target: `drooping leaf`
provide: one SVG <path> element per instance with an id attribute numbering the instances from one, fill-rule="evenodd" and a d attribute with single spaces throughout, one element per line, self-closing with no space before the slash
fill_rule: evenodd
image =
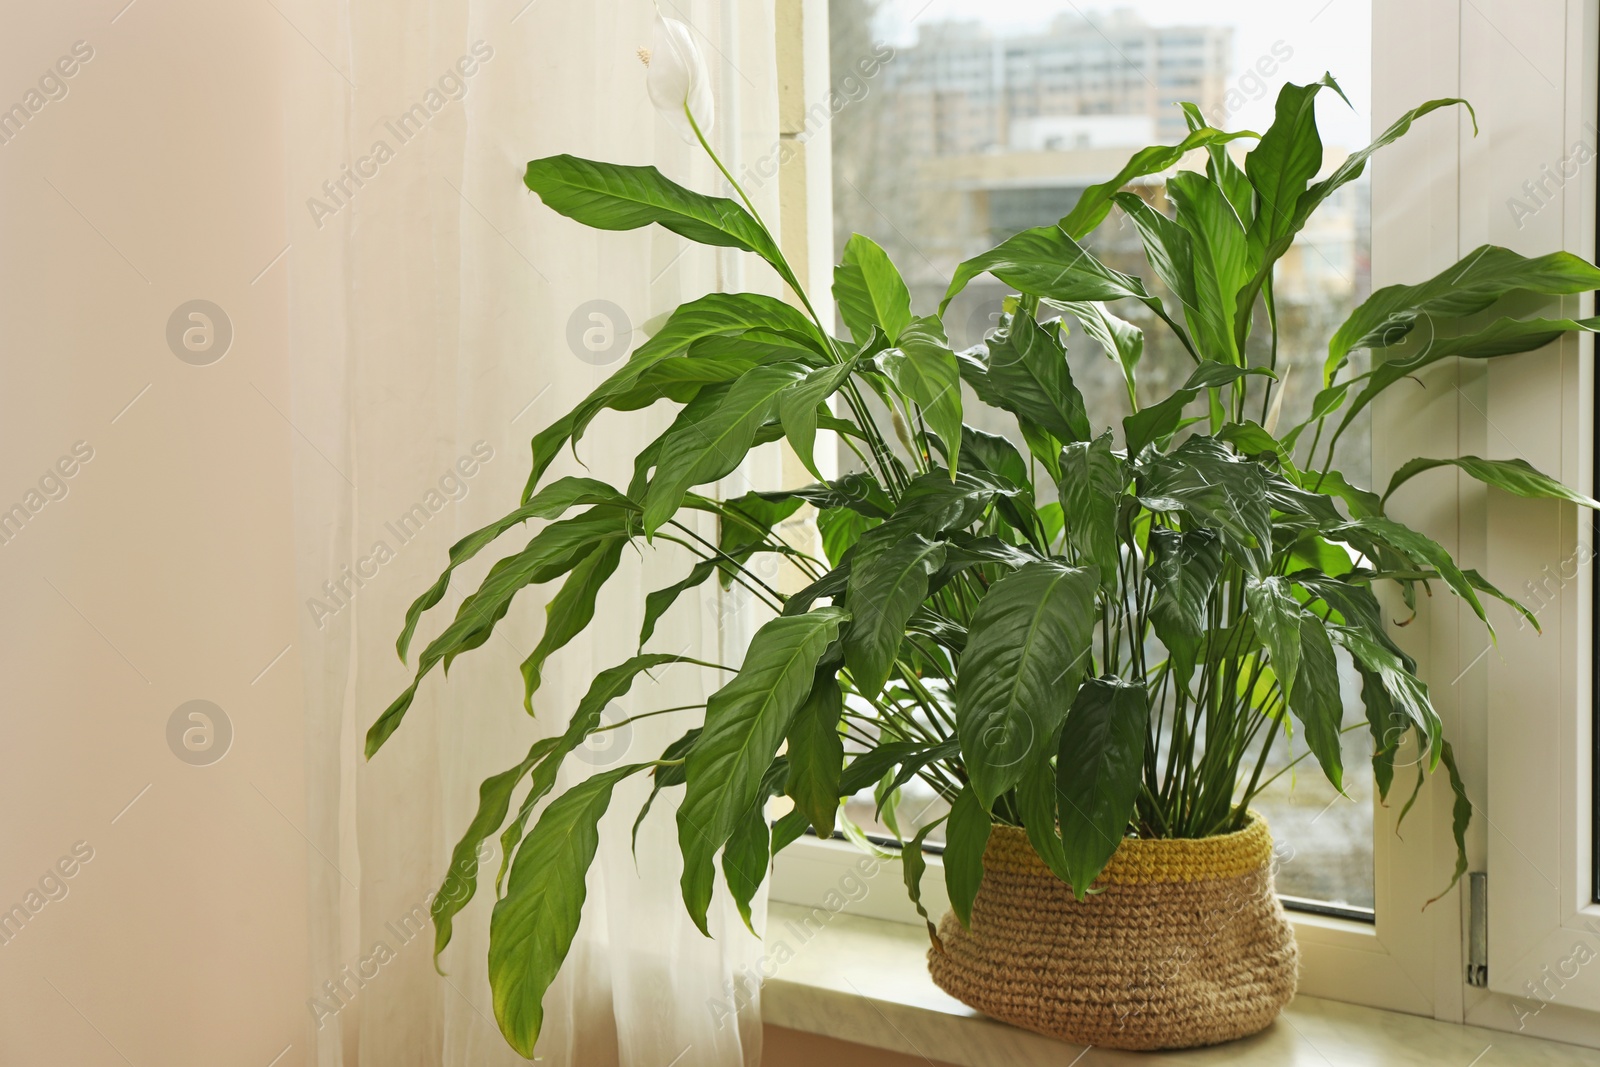
<path id="1" fill-rule="evenodd" d="M 1329 342 L 1324 384 L 1330 384 L 1338 370 L 1344 365 L 1350 351 L 1361 348 L 1384 348 L 1398 344 L 1416 326 L 1418 319 L 1455 318 L 1482 311 L 1503 297 L 1523 293 L 1564 295 L 1600 289 L 1600 269 L 1565 250 L 1530 259 L 1502 246 L 1483 245 L 1431 279 L 1414 285 L 1388 285 L 1373 292 L 1338 329 Z"/>
<path id="2" fill-rule="evenodd" d="M 430 903 L 430 914 L 435 927 L 434 962 L 438 970 L 438 958 L 451 939 L 453 931 L 453 919 L 473 897 L 477 885 L 480 846 L 505 823 L 512 794 L 530 769 L 550 754 L 559 741 L 559 737 L 548 737 L 535 742 L 524 759 L 512 768 L 486 779 L 480 784 L 478 809 L 452 853 L 451 864 L 437 892 Z"/>
<path id="3" fill-rule="evenodd" d="M 1600 503 L 1588 496 L 1571 489 L 1537 470 L 1523 459 L 1497 460 L 1483 459 L 1476 456 L 1464 456 L 1451 459 L 1435 459 L 1419 458 L 1409 461 L 1396 471 L 1380 501 L 1380 508 L 1400 485 L 1422 472 L 1442 466 L 1455 466 L 1477 480 L 1524 498 L 1565 500 L 1590 509 L 1600 509 Z"/>
<path id="4" fill-rule="evenodd" d="M 1147 738 L 1149 710 L 1144 686 L 1113 677 L 1087 679 L 1080 687 L 1062 728 L 1057 766 L 1058 811 L 1066 861 L 1075 894 L 1081 901 L 1125 836 L 1140 786 Z"/>
<path id="5" fill-rule="evenodd" d="M 594 616 L 596 599 L 601 588 L 617 569 L 623 549 L 630 539 L 624 535 L 618 535 L 607 540 L 575 566 L 558 592 L 546 606 L 546 625 L 538 644 L 523 662 L 520 668 L 524 683 L 524 705 L 529 714 L 533 713 L 532 695 L 541 685 L 543 665 L 551 654 L 564 646 L 585 629 Z"/>
<path id="6" fill-rule="evenodd" d="M 1062 476 L 1058 488 L 1069 541 L 1083 560 L 1099 568 L 1101 584 L 1109 589 L 1116 584 L 1120 549 L 1117 533 L 1118 512 L 1128 481 L 1123 463 L 1112 451 L 1109 431 L 1093 442 L 1075 442 L 1064 445 L 1061 455 Z"/>
<path id="7" fill-rule="evenodd" d="M 898 346 L 878 356 L 879 364 L 901 392 L 918 405 L 930 427 L 944 442 L 952 473 L 959 469 L 962 423 L 960 379 L 956 357 L 949 347 L 938 319 L 931 317 L 913 319 L 901 330 Z"/>
<path id="8" fill-rule="evenodd" d="M 1226 132 L 1207 127 L 1193 130 L 1177 145 L 1148 147 L 1136 152 L 1118 173 L 1109 180 L 1084 190 L 1073 210 L 1058 223 L 1064 231 L 1080 240 L 1099 225 L 1109 211 L 1113 196 L 1137 178 L 1166 171 L 1176 165 L 1183 156 L 1199 147 L 1224 144 L 1241 137 L 1255 138 L 1259 135 L 1248 131 Z"/>
<path id="9" fill-rule="evenodd" d="M 736 468 L 753 445 L 758 429 L 775 415 L 778 395 L 804 377 L 807 372 L 805 366 L 789 363 L 757 368 L 736 381 L 710 417 L 689 419 L 680 416 L 663 441 L 656 468 L 643 501 L 645 533 L 653 533 L 675 513 L 689 489 L 722 477 Z"/>
<path id="10" fill-rule="evenodd" d="M 1452 815 L 1452 833 L 1457 849 L 1457 857 L 1450 882 L 1442 892 L 1428 901 L 1424 907 L 1432 904 L 1453 889 L 1468 869 L 1465 835 L 1473 812 L 1473 806 L 1467 794 L 1451 745 L 1447 742 L 1442 742 L 1441 757 L 1447 771 L 1449 783 L 1453 794 Z"/>
<path id="11" fill-rule="evenodd" d="M 1139 470 L 1136 496 L 1143 505 L 1157 512 L 1184 512 L 1201 524 L 1225 532 L 1224 547 L 1255 575 L 1265 574 L 1272 543 L 1270 506 L 1266 498 L 1266 474 L 1258 464 L 1238 458 L 1215 439 L 1196 435 L 1169 454 L 1159 455 Z"/>
<path id="12" fill-rule="evenodd" d="M 845 657 L 856 691 L 868 699 L 875 698 L 889 678 L 903 639 L 906 623 L 927 596 L 930 576 L 944 564 L 945 545 L 914 534 L 888 545 L 852 567 L 846 598 L 853 617 L 843 639 Z"/>
<path id="13" fill-rule="evenodd" d="M 1139 327 L 1109 312 L 1103 304 L 1091 302 L 1071 302 L 1058 305 L 1077 319 L 1087 335 L 1094 339 L 1102 348 L 1108 357 L 1119 365 L 1125 381 L 1131 403 L 1137 408 L 1136 387 L 1136 368 L 1143 354 L 1144 334 Z"/>
<path id="14" fill-rule="evenodd" d="M 1405 716 L 1417 730 L 1429 752 L 1432 763 L 1436 765 L 1442 742 L 1442 723 L 1431 702 L 1427 686 L 1410 671 L 1396 654 L 1380 642 L 1352 627 L 1330 627 L 1328 632 L 1332 639 L 1349 651 L 1363 676 L 1372 675 L 1387 694 L 1393 710 Z"/>
<path id="15" fill-rule="evenodd" d="M 1090 667 L 1091 637 L 1096 615 L 1095 592 L 1100 578 L 1095 567 L 1071 568 L 1051 559 L 1028 564 L 990 586 L 973 615 L 957 682 L 957 734 L 972 788 L 985 808 L 1019 781 L 1028 759 L 1057 735 L 1081 679 Z"/>
<path id="16" fill-rule="evenodd" d="M 1060 441 L 1081 441 L 1089 438 L 1089 424 L 1081 394 L 1074 383 L 1056 325 L 1042 325 L 1026 315 L 1006 320 L 1006 325 L 986 338 L 985 348 L 967 350 L 958 355 L 960 374 L 984 403 L 1013 413 L 1041 427 Z"/>
<path id="17" fill-rule="evenodd" d="M 1264 368 L 1244 368 L 1217 362 L 1206 362 L 1197 367 L 1183 386 L 1161 401 L 1123 419 L 1125 443 L 1130 457 L 1138 456 L 1148 444 L 1159 442 L 1170 436 L 1178 429 L 1185 408 L 1205 390 L 1223 387 L 1248 374 L 1273 375 Z"/>
<path id="18" fill-rule="evenodd" d="M 690 749 L 696 743 L 701 732 L 700 727 L 694 727 L 662 751 L 661 760 L 651 773 L 652 789 L 634 822 L 631 834 L 631 847 L 637 860 L 637 839 L 639 830 L 650 811 L 659 793 L 664 789 L 684 785 L 685 775 L 682 763 Z"/>
<path id="19" fill-rule="evenodd" d="M 396 645 L 399 656 L 404 661 L 421 614 L 441 602 L 454 571 L 512 527 L 532 519 L 552 519 L 581 504 L 609 504 L 631 506 L 623 495 L 607 484 L 594 479 L 569 477 L 560 479 L 546 487 L 513 512 L 461 539 L 450 549 L 448 565 L 433 585 L 408 608 L 404 626 Z"/>
<path id="20" fill-rule="evenodd" d="M 811 371 L 803 381 L 779 395 L 778 410 L 785 434 L 796 454 L 811 473 L 820 480 L 824 477 L 817 469 L 814 458 L 814 445 L 818 419 L 818 407 L 838 390 L 853 371 L 856 364 L 854 359 L 846 363 Z"/>
<path id="21" fill-rule="evenodd" d="M 844 762 L 844 749 L 839 727 L 843 706 L 843 696 L 835 671 L 824 668 L 816 672 L 810 692 L 792 719 L 787 733 L 789 766 L 787 793 L 795 802 L 795 807 L 813 827 L 820 838 L 832 836 L 839 799 L 842 794 L 841 779 Z"/>
<path id="22" fill-rule="evenodd" d="M 1181 532 L 1158 526 L 1149 535 L 1149 566 L 1157 592 L 1150 611 L 1151 625 L 1171 656 L 1178 679 L 1186 686 L 1195 664 L 1197 654 L 1208 625 L 1207 612 L 1222 568 L 1223 556 L 1218 534 L 1205 528 Z"/>
<path id="23" fill-rule="evenodd" d="M 1342 792 L 1342 756 L 1340 743 L 1343 708 L 1336 659 L 1328 633 L 1321 621 L 1303 612 L 1298 619 L 1299 642 L 1298 669 L 1292 684 L 1284 683 L 1290 709 L 1302 725 L 1302 736 L 1331 784 Z"/>
<path id="24" fill-rule="evenodd" d="M 833 294 L 839 306 L 841 316 L 857 343 L 865 342 L 874 327 L 881 329 L 891 344 L 899 344 L 901 333 L 912 320 L 911 296 L 907 286 L 883 249 L 869 238 L 854 233 L 845 244 L 841 262 L 834 270 Z"/>
<path id="25" fill-rule="evenodd" d="M 738 675 L 710 698 L 701 737 L 686 758 L 686 794 L 678 813 L 679 845 L 685 861 L 681 882 L 686 908 L 701 931 L 707 934 L 706 917 L 712 893 L 712 858 L 733 833 L 738 821 L 755 801 L 761 779 L 787 733 L 792 718 L 811 691 L 818 661 L 848 615 L 839 608 L 822 608 L 803 615 L 781 616 L 764 624 L 754 636 Z"/>
<path id="26" fill-rule="evenodd" d="M 954 801 L 946 826 L 946 841 L 943 857 L 947 890 L 953 912 L 964 927 L 970 928 L 972 906 L 983 880 L 983 858 L 992 825 L 989 815 L 970 786 L 962 789 Z"/>
<path id="27" fill-rule="evenodd" d="M 921 900 L 921 881 L 926 868 L 926 858 L 924 852 L 924 843 L 930 832 L 945 822 L 949 815 L 945 815 L 931 821 L 920 828 L 910 842 L 906 843 L 901 854 L 903 879 L 906 886 L 909 898 L 926 924 L 931 940 L 937 946 L 941 945 L 936 928 Z"/>
<path id="28" fill-rule="evenodd" d="M 1299 602 L 1290 594 L 1288 580 L 1275 576 L 1263 578 L 1246 578 L 1245 596 L 1252 620 L 1271 656 L 1272 666 L 1286 693 L 1293 693 L 1302 645 Z"/>

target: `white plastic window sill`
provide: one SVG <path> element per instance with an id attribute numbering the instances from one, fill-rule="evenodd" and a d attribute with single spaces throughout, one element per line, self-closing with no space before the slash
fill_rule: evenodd
<path id="1" fill-rule="evenodd" d="M 1103 1067 L 1116 1064 L 1255 1067 L 1495 1067 L 1502 1064 L 1536 1067 L 1600 1067 L 1600 1052 L 1531 1038 L 1310 997 L 1298 996 L 1275 1024 L 1259 1035 L 1217 1048 L 1163 1053 L 1131 1053 L 1069 1045 L 988 1019 L 938 990 L 927 975 L 925 956 L 929 944 L 925 929 L 898 921 L 838 911 L 832 903 L 811 908 L 774 900 L 769 906 L 762 1006 L 764 1023 L 962 1067 Z M 872 896 L 893 889 L 886 882 L 898 874 L 898 864 L 886 864 L 873 881 Z"/>

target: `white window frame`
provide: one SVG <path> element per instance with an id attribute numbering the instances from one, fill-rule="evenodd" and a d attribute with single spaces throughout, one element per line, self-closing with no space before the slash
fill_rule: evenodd
<path id="1" fill-rule="evenodd" d="M 1509 609 L 1494 614 L 1502 652 L 1480 657 L 1482 626 L 1449 595 L 1429 597 L 1397 638 L 1417 659 L 1454 742 L 1476 811 L 1469 837 L 1470 870 L 1490 873 L 1490 989 L 1466 985 L 1467 883 L 1425 909 L 1455 870 L 1451 793 L 1442 772 L 1431 777 L 1405 821 L 1403 842 L 1396 821 L 1410 784 L 1400 772 L 1390 804 L 1374 811 L 1374 924 L 1290 912 L 1302 955 L 1300 990 L 1305 994 L 1600 1047 L 1600 940 L 1600 908 L 1590 904 L 1590 577 L 1564 585 L 1542 617 L 1545 637 L 1518 632 Z M 1600 29 L 1594 0 L 1374 0 L 1372 12 L 1374 131 L 1425 99 L 1462 96 L 1474 101 L 1482 131 L 1476 138 L 1464 109 L 1450 109 L 1427 117 L 1372 161 L 1373 287 L 1436 275 L 1485 241 L 1533 255 L 1561 246 L 1593 260 L 1597 159 L 1519 230 L 1504 201 L 1545 162 L 1559 162 L 1584 131 L 1597 151 L 1595 71 Z M 1590 337 L 1487 365 L 1447 361 L 1428 370 L 1413 390 L 1398 385 L 1374 406 L 1373 453 L 1375 485 L 1411 456 L 1524 456 L 1537 467 L 1581 488 L 1592 485 Z M 1531 560 L 1549 561 L 1551 544 L 1573 552 L 1579 527 L 1575 509 L 1492 495 L 1469 479 L 1438 470 L 1409 484 L 1391 509 L 1516 596 Z M 856 914 L 921 925 L 891 861 L 851 900 L 838 891 L 862 854 L 844 842 L 805 838 L 776 858 L 770 899 L 815 908 L 827 900 Z M 1514 998 L 1533 960 L 1565 960 L 1581 934 L 1597 954 L 1548 1006 Z M 930 855 L 922 892 L 935 919 L 948 906 L 939 859 Z M 1537 431 L 1511 445 L 1493 427 L 1503 421 Z M 1556 697 L 1524 710 L 1516 695 L 1553 689 Z M 1588 295 L 1562 302 L 1561 315 L 1590 314 Z M 812 213 L 832 206 L 813 186 L 805 203 Z M 806 69 L 826 71 L 826 53 L 807 56 Z M 1491 707 L 1519 707 L 1518 715 L 1488 714 Z"/>

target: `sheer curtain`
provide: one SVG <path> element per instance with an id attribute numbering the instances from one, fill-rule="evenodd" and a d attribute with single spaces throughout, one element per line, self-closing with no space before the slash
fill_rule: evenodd
<path id="1" fill-rule="evenodd" d="M 292 11 L 311 39 L 341 46 L 299 52 L 287 117 L 291 200 L 290 323 L 294 422 L 317 447 L 295 452 L 296 560 L 308 721 L 309 835 L 325 861 L 311 865 L 312 975 L 327 980 L 314 1004 L 318 1065 L 489 1064 L 519 1062 L 495 1030 L 484 960 L 498 851 L 481 866 L 479 894 L 458 920 L 440 979 L 430 966 L 432 931 L 416 922 L 476 804 L 478 781 L 518 762 L 533 740 L 560 731 L 593 674 L 635 652 L 643 591 L 675 582 L 689 564 L 661 549 L 631 555 L 602 599 L 596 627 L 551 660 L 531 718 L 522 712 L 519 663 L 538 640 L 550 587 L 527 589 L 491 642 L 425 682 L 406 723 L 370 763 L 361 758 L 363 731 L 408 680 L 392 646 L 406 606 L 437 574 L 453 541 L 514 507 L 528 467 L 527 440 L 607 375 L 645 325 L 680 302 L 716 288 L 776 288 L 730 254 L 701 248 L 662 230 L 599 234 L 554 215 L 520 185 L 526 159 L 563 152 L 661 168 L 671 178 L 707 191 L 718 185 L 710 163 L 678 139 L 650 106 L 636 49 L 649 43 L 655 7 L 646 0 L 342 0 Z M 759 1021 L 749 991 L 730 984 L 762 951 L 725 898 L 713 905 L 713 941 L 695 932 L 676 897 L 678 868 L 671 802 L 658 804 L 640 834 L 636 869 L 627 834 L 649 784 L 638 780 L 617 791 L 590 881 L 585 927 L 549 997 L 539 1055 L 546 1064 L 749 1065 L 759 1060 Z M 732 158 L 776 142 L 772 2 L 662 2 L 663 11 L 692 25 L 719 87 L 716 141 Z M 666 425 L 664 411 L 600 420 L 579 449 L 591 475 L 625 485 L 634 452 Z M 691 595 L 660 626 L 650 648 L 716 657 L 727 608 Z M 613 747 L 568 760 L 564 783 L 623 757 L 649 758 L 690 726 L 693 714 L 656 717 L 616 733 Z M 619 709 L 628 714 L 702 700 L 709 678 L 682 672 L 640 681 Z M 464 570 L 418 632 L 418 651 L 492 563 L 493 551 Z M 581 470 L 568 455 L 550 476 Z"/>

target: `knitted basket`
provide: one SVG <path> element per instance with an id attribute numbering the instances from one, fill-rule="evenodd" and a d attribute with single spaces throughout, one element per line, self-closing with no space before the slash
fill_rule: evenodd
<path id="1" fill-rule="evenodd" d="M 1073 1043 L 1134 1050 L 1181 1048 L 1215 1044 L 1255 1033 L 1269 1025 L 1296 990 L 1298 951 L 1273 885 L 1271 836 L 1259 815 L 1243 831 L 1199 840 L 1124 840 L 1083 902 L 1043 864 L 1021 829 L 995 825 L 984 856 L 985 873 L 968 930 L 948 911 L 938 927 L 939 942 L 927 954 L 933 981 L 943 990 L 986 1015 Z"/>

